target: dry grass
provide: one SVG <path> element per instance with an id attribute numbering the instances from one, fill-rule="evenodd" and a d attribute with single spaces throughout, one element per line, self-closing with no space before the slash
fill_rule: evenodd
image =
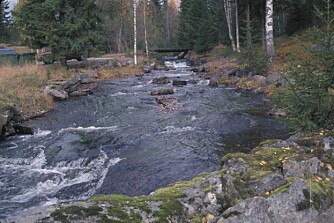
<path id="1" fill-rule="evenodd" d="M 53 109 L 53 99 L 49 96 L 44 94 L 44 89 L 48 82 L 48 80 L 69 80 L 81 71 L 69 71 L 59 66 L 40 66 L 33 64 L 26 64 L 21 66 L 6 65 L 0 66 L 0 111 L 7 109 L 15 104 L 19 106 L 22 113 L 28 116 L 36 114 L 42 111 Z M 131 68 L 102 69 L 98 70 L 99 79 L 112 79 L 126 77 L 131 77 L 137 74 L 141 74 L 143 72 L 141 67 L 133 67 Z"/>
<path id="2" fill-rule="evenodd" d="M 268 72 L 275 72 L 279 74 L 283 74 L 289 70 L 289 67 L 291 62 L 294 55 L 296 55 L 302 58 L 308 58 L 308 53 L 303 46 L 303 45 L 307 45 L 309 46 L 313 44 L 310 41 L 303 37 L 298 37 L 298 39 L 293 37 L 285 37 L 283 38 L 278 38 L 276 42 L 276 57 L 274 58 L 272 66 L 270 71 Z"/>
<path id="3" fill-rule="evenodd" d="M 43 90 L 47 82 L 47 72 L 44 67 L 31 64 L 27 64 L 22 66 L 15 66 L 7 65 L 0 67 L 0 109 L 3 110 L 12 105 L 17 103 L 24 115 L 32 115 L 44 110 L 52 109 L 53 105 L 52 98 L 44 94 Z"/>

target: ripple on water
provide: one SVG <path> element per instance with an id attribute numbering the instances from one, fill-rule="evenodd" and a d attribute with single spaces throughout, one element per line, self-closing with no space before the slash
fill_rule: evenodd
<path id="1" fill-rule="evenodd" d="M 59 130 L 59 134 L 66 132 L 76 131 L 85 132 L 91 132 L 98 131 L 102 130 L 113 131 L 119 128 L 118 127 L 118 126 L 103 127 L 99 127 L 91 126 L 89 127 L 72 127 L 66 128 Z"/>
<path id="2" fill-rule="evenodd" d="M 195 128 L 190 126 L 179 128 L 181 127 L 170 126 L 166 126 L 164 129 L 165 130 L 161 133 L 167 134 L 166 133 L 168 134 L 177 133 L 185 132 L 194 131 L 198 128 Z"/>

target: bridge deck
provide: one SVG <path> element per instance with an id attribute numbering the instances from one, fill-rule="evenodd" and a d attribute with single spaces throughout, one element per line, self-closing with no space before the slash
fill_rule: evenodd
<path id="1" fill-rule="evenodd" d="M 184 59 L 187 54 L 191 52 L 191 49 L 153 49 L 148 51 L 159 53 L 179 53 L 178 58 L 179 59 Z"/>
<path id="2" fill-rule="evenodd" d="M 152 51 L 159 53 L 172 52 L 187 52 L 191 50 L 192 49 L 151 49 L 153 50 L 149 50 Z"/>

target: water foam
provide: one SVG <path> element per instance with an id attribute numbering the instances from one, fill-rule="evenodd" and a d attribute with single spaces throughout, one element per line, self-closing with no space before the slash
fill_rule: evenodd
<path id="1" fill-rule="evenodd" d="M 181 61 L 165 61 L 165 66 L 169 68 L 187 68 L 189 67 L 185 61 L 179 62 Z"/>
<path id="2" fill-rule="evenodd" d="M 44 150 L 44 146 L 39 146 L 33 149 L 34 150 L 39 152 L 36 157 L 30 158 L 6 158 L 0 157 L 0 166 L 3 168 L 9 169 L 11 168 L 18 169 L 37 168 L 42 168 L 47 162 L 45 154 L 43 148 Z"/>
<path id="3" fill-rule="evenodd" d="M 58 163 L 54 166 L 47 166 L 44 152 L 39 154 L 29 162 L 28 160 L 23 161 L 24 165 L 20 165 L 19 168 L 23 168 L 27 169 L 22 173 L 23 177 L 38 179 L 39 174 L 42 178 L 33 185 L 24 189 L 18 194 L 10 199 L 11 202 L 25 203 L 37 196 L 47 198 L 47 202 L 56 202 L 55 197 L 61 189 L 84 183 L 90 186 L 74 199 L 85 199 L 93 195 L 96 191 L 102 185 L 110 167 L 115 165 L 124 159 L 118 158 L 109 159 L 106 153 L 101 149 L 99 154 L 95 159 L 87 158 L 82 158 L 71 161 L 63 161 Z M 22 164 L 22 159 L 15 162 L 11 161 L 10 163 Z M 14 169 L 17 165 L 13 166 Z"/>
<path id="4" fill-rule="evenodd" d="M 196 128 L 188 126 L 186 127 L 181 128 L 179 127 L 171 126 L 167 126 L 164 128 L 164 132 L 162 133 L 179 133 L 191 131 L 195 131 L 196 129 Z"/>
<path id="5" fill-rule="evenodd" d="M 112 131 L 116 130 L 119 127 L 117 126 L 103 127 L 99 127 L 92 126 L 88 127 L 72 127 L 66 128 L 59 130 L 58 134 L 70 131 L 76 131 L 87 132 L 91 132 L 103 130 Z"/>

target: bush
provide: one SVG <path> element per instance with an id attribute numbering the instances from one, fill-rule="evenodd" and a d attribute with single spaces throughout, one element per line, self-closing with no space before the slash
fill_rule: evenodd
<path id="1" fill-rule="evenodd" d="M 269 59 L 267 53 L 263 50 L 259 48 L 254 48 L 247 50 L 246 49 L 245 53 L 238 54 L 238 59 L 241 63 L 246 64 L 248 70 L 249 70 L 257 74 L 263 75 L 267 74 L 268 68 L 268 64 Z"/>
<path id="2" fill-rule="evenodd" d="M 293 130 L 304 131 L 313 131 L 324 128 L 327 129 L 334 129 L 334 32 L 333 28 L 334 22 L 332 15 L 329 10 L 326 16 L 318 11 L 318 16 L 323 22 L 323 28 L 313 28 L 310 32 L 311 41 L 317 43 L 310 46 L 303 45 L 308 56 L 302 58 L 296 56 L 294 62 L 291 63 L 289 76 L 287 79 L 287 85 L 276 92 L 276 104 L 284 109 L 287 113 L 287 118 Z M 330 7 L 330 1 L 326 0 L 327 6 Z"/>

